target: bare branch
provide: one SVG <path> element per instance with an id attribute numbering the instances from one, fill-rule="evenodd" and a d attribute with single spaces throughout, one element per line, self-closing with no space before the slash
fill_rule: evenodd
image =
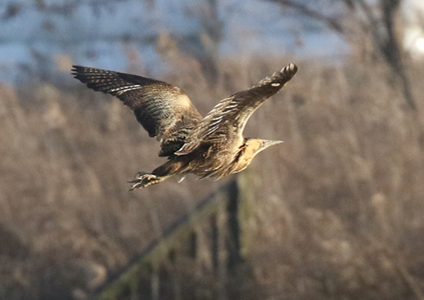
<path id="1" fill-rule="evenodd" d="M 318 11 L 310 8 L 309 6 L 299 3 L 297 3 L 291 0 L 269 0 L 269 1 L 293 8 L 305 15 L 313 18 L 323 22 L 331 29 L 342 35 L 345 33 L 343 27 L 340 23 L 340 22 L 330 17 L 325 15 Z"/>
<path id="2" fill-rule="evenodd" d="M 394 19 L 402 0 L 379 0 L 379 6 L 373 6 L 365 0 L 342 0 L 347 8 L 356 18 L 359 26 L 364 33 L 371 35 L 374 46 L 391 70 L 391 76 L 396 76 L 402 88 L 405 100 L 412 109 L 416 109 L 416 106 L 405 67 L 402 60 L 401 49 L 400 45 L 395 33 Z M 267 0 L 291 8 L 306 16 L 323 22 L 331 29 L 339 34 L 344 38 L 348 38 L 348 28 L 344 26 L 341 19 L 335 19 L 313 8 L 309 5 L 299 3 L 295 0 Z"/>

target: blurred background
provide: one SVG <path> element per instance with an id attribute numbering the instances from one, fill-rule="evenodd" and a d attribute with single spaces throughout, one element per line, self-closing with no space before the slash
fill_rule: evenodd
<path id="1" fill-rule="evenodd" d="M 0 299 L 86 299 L 98 294 L 110 281 L 153 243 L 163 240 L 164 233 L 174 229 L 177 221 L 193 212 L 196 206 L 231 180 L 238 181 L 240 208 L 237 216 L 240 233 L 240 260 L 230 272 L 213 272 L 207 247 L 199 246 L 198 255 L 171 268 L 176 280 L 167 280 L 155 289 L 155 279 L 147 285 L 150 292 L 136 291 L 107 299 L 424 299 L 424 85 L 424 2 L 420 0 L 3 0 L 0 4 Z M 139 125 L 130 111 L 116 99 L 88 89 L 70 76 L 71 65 L 76 64 L 138 74 L 166 81 L 184 89 L 203 116 L 222 98 L 253 85 L 291 62 L 299 65 L 299 72 L 283 91 L 269 100 L 253 115 L 245 131 L 246 136 L 285 140 L 283 144 L 259 155 L 248 169 L 239 175 L 218 181 L 189 178 L 180 183 L 173 179 L 141 191 L 128 192 L 128 181 L 137 171 L 150 171 L 163 162 L 158 156 L 158 145 Z M 209 234 L 200 217 L 191 229 Z"/>

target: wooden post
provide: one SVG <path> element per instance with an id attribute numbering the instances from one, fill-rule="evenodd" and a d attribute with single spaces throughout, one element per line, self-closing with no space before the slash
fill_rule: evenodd
<path id="1" fill-rule="evenodd" d="M 189 240 L 189 245 L 188 254 L 191 259 L 196 260 L 197 256 L 197 254 L 198 248 L 197 250 L 198 237 L 196 232 L 192 232 L 190 235 Z"/>
<path id="2" fill-rule="evenodd" d="M 219 233 L 217 220 L 217 216 L 215 214 L 210 218 L 211 234 L 211 256 L 213 272 L 218 274 L 219 268 Z"/>
<path id="3" fill-rule="evenodd" d="M 241 254 L 241 232 L 239 220 L 240 193 L 237 181 L 236 179 L 228 186 L 227 218 L 227 225 L 228 231 L 227 248 L 228 254 L 227 267 L 229 271 L 230 271 L 243 261 Z"/>
<path id="4" fill-rule="evenodd" d="M 160 278 L 159 271 L 157 267 L 158 266 L 154 266 L 152 270 L 151 279 L 151 299 L 154 300 L 159 300 L 160 294 Z"/>
<path id="5" fill-rule="evenodd" d="M 198 225 L 209 221 L 208 237 L 211 241 L 207 243 L 211 253 L 210 260 L 212 270 L 218 279 L 216 291 L 218 297 L 214 298 L 224 300 L 228 299 L 226 289 L 228 269 L 232 268 L 242 261 L 241 256 L 241 238 L 239 220 L 239 192 L 236 180 L 221 187 L 218 191 L 201 201 L 192 212 L 184 216 L 164 231 L 162 239 L 153 243 L 135 258 L 114 278 L 110 278 L 106 284 L 93 293 L 91 299 L 102 300 L 114 300 L 118 299 L 127 293 L 130 282 L 135 278 L 145 278 L 146 282 L 139 282 L 139 287 L 133 289 L 134 298 L 141 294 L 143 298 L 158 300 L 162 298 L 170 299 L 167 287 L 171 287 L 171 292 L 179 300 L 182 296 L 184 283 L 178 280 L 172 283 L 162 268 L 166 262 L 170 264 L 174 261 L 178 261 L 178 251 L 181 250 L 192 259 L 202 258 L 199 251 L 201 240 L 197 231 Z"/>

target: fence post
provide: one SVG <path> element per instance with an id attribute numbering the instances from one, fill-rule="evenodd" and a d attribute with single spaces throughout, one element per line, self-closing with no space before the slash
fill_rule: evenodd
<path id="1" fill-rule="evenodd" d="M 160 278 L 159 271 L 157 266 L 154 266 L 152 270 L 151 277 L 151 299 L 154 300 L 159 300 L 160 294 Z"/>
<path id="2" fill-rule="evenodd" d="M 216 274 L 219 272 L 219 232 L 217 216 L 215 213 L 214 215 L 212 215 L 210 219 L 211 235 L 211 256 L 213 272 Z"/>
<path id="3" fill-rule="evenodd" d="M 194 230 L 190 235 L 189 240 L 189 244 L 188 255 L 191 259 L 196 260 L 197 256 L 198 248 L 197 250 L 198 244 L 198 237 L 196 232 Z"/>
<path id="4" fill-rule="evenodd" d="M 233 270 L 235 267 L 243 261 L 241 253 L 241 230 L 239 217 L 240 197 L 240 192 L 238 184 L 237 179 L 235 179 L 229 184 L 228 191 L 227 214 L 227 221 L 228 233 L 227 248 L 228 254 L 227 267 L 229 271 Z"/>
<path id="5" fill-rule="evenodd" d="M 202 258 L 199 247 L 202 242 L 196 225 L 202 222 L 209 221 L 209 239 L 208 246 L 211 252 L 211 267 L 216 279 L 218 279 L 215 291 L 219 299 L 225 300 L 229 298 L 227 294 L 228 275 L 236 266 L 242 262 L 241 247 L 240 205 L 241 193 L 239 189 L 238 182 L 234 179 L 198 204 L 192 212 L 184 216 L 163 233 L 163 238 L 147 247 L 143 253 L 133 258 L 131 262 L 113 278 L 92 295 L 92 299 L 108 299 L 115 300 L 126 296 L 127 288 L 132 287 L 132 297 L 136 298 L 141 295 L 152 300 L 158 300 L 164 297 L 168 297 L 166 288 L 170 282 L 167 277 L 161 271 L 164 262 L 172 263 L 177 258 L 180 247 L 189 247 L 181 250 L 192 259 Z M 178 280 L 171 284 L 176 299 L 181 299 L 183 291 L 183 284 Z M 146 278 L 145 282 L 139 282 L 138 288 L 130 284 L 132 279 L 139 281 L 141 276 Z"/>

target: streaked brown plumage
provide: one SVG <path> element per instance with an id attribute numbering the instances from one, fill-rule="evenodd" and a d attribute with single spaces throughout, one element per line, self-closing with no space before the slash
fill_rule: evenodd
<path id="1" fill-rule="evenodd" d="M 281 141 L 266 140 L 251 138 L 245 138 L 242 134 L 247 121 L 254 111 L 267 99 L 279 91 L 297 72 L 297 68 L 293 63 L 261 81 L 256 86 L 232 95 L 222 100 L 203 118 L 192 104 L 187 95 L 179 88 L 163 82 L 139 76 L 99 69 L 79 66 L 73 66 L 72 73 L 75 78 L 86 84 L 89 88 L 116 96 L 126 105 L 132 109 L 137 119 L 147 131 L 151 137 L 157 137 L 161 144 L 159 155 L 168 157 L 168 161 L 154 170 L 150 173 L 138 173 L 135 180 L 129 182 L 133 184 L 131 189 L 146 187 L 160 182 L 174 175 L 185 175 L 191 172 L 202 178 L 209 177 L 220 178 L 224 176 L 242 171 L 250 164 L 255 155 L 270 146 L 281 143 Z"/>

